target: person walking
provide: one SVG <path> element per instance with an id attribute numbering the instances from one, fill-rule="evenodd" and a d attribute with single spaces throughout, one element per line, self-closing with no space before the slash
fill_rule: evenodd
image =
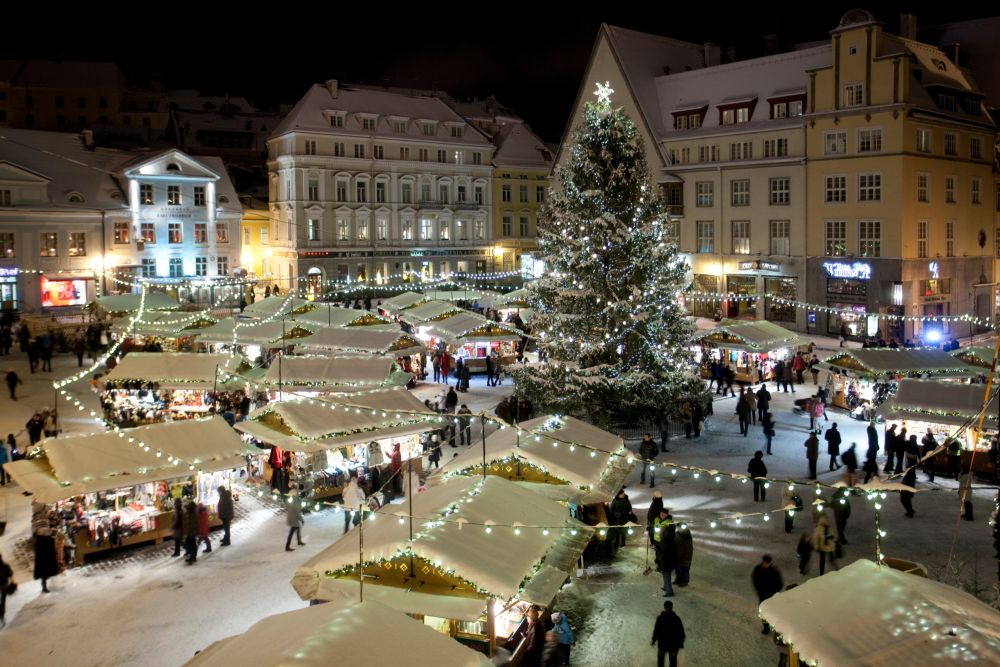
<path id="1" fill-rule="evenodd" d="M 462 404 L 457 412 L 459 422 L 460 442 L 462 446 L 471 445 L 471 418 L 472 413 L 466 404 Z M 455 446 L 452 441 L 452 446 Z"/>
<path id="2" fill-rule="evenodd" d="M 183 504 L 181 498 L 174 498 L 174 511 L 172 523 L 172 536 L 174 543 L 174 550 L 173 557 L 179 557 L 184 539 L 183 516 Z"/>
<path id="3" fill-rule="evenodd" d="M 288 536 L 286 540 L 285 551 L 295 551 L 291 546 L 291 541 L 294 534 L 298 546 L 304 546 L 301 536 L 301 529 L 304 524 L 304 519 L 302 511 L 300 498 L 296 489 L 292 489 L 289 493 L 286 505 L 286 524 L 289 528 Z"/>
<path id="4" fill-rule="evenodd" d="M 78 334 L 74 340 L 73 347 L 73 351 L 78 361 L 78 368 L 82 368 L 83 364 L 83 357 L 86 350 L 86 346 L 85 341 L 82 335 L 82 331 L 78 330 Z"/>
<path id="5" fill-rule="evenodd" d="M 744 396 L 749 408 L 749 419 L 751 424 L 756 425 L 758 416 L 757 399 L 756 395 L 751 387 L 745 392 Z"/>
<path id="6" fill-rule="evenodd" d="M 197 554 L 199 539 L 199 523 L 198 510 L 193 500 L 188 500 L 184 507 L 183 516 L 183 526 L 185 553 L 186 555 L 185 562 L 188 564 L 194 564 L 197 560 Z"/>
<path id="7" fill-rule="evenodd" d="M 445 398 L 445 412 L 452 415 L 455 411 L 458 404 L 458 398 L 454 387 L 449 387 L 448 392 Z"/>
<path id="8" fill-rule="evenodd" d="M 793 485 L 787 484 L 782 486 L 781 495 L 781 507 L 784 511 L 784 524 L 785 532 L 790 534 L 794 527 L 794 516 L 803 509 L 803 500 L 794 489 Z"/>
<path id="9" fill-rule="evenodd" d="M 774 380 L 776 393 L 782 390 L 782 386 L 784 377 L 784 373 L 785 361 L 779 359 L 772 368 L 772 379 Z M 787 385 L 784 390 L 787 394 Z"/>
<path id="10" fill-rule="evenodd" d="M 840 347 L 844 347 L 844 345 L 847 340 L 849 333 L 846 323 L 842 323 L 840 329 L 839 337 Z"/>
<path id="11" fill-rule="evenodd" d="M 803 532 L 796 548 L 797 558 L 799 562 L 799 569 L 800 575 L 807 575 L 809 562 L 813 551 L 811 535 L 807 532 Z"/>
<path id="12" fill-rule="evenodd" d="M 14 369 L 9 369 L 6 375 L 5 379 L 8 387 L 11 400 L 17 400 L 16 391 L 17 386 L 23 384 L 23 382 Z"/>
<path id="13" fill-rule="evenodd" d="M 850 489 L 842 487 L 836 491 L 830 503 L 834 516 L 834 520 L 839 544 L 843 545 L 847 544 L 846 535 L 846 528 L 847 522 L 851 514 L 851 506 L 849 501 L 850 493 Z"/>
<path id="14" fill-rule="evenodd" d="M 830 526 L 829 520 L 824 512 L 819 518 L 814 529 L 812 542 L 813 548 L 819 555 L 819 568 L 821 577 L 825 572 L 826 560 L 829 559 L 831 566 L 835 569 L 839 569 L 836 560 L 836 552 L 838 540 L 838 536 L 835 528 Z"/>
<path id="15" fill-rule="evenodd" d="M 845 450 L 841 456 L 841 461 L 848 471 L 848 476 L 851 481 L 849 485 L 853 485 L 853 482 L 858 466 L 858 461 L 856 451 L 856 443 L 852 442 L 850 446 Z"/>
<path id="16" fill-rule="evenodd" d="M 52 370 L 51 362 L 53 354 L 52 341 L 51 336 L 45 334 L 37 338 L 38 346 L 38 350 L 39 358 L 42 363 L 42 372 L 51 372 Z"/>
<path id="17" fill-rule="evenodd" d="M 745 438 L 748 434 L 750 422 L 750 409 L 749 404 L 746 399 L 746 395 L 742 388 L 740 394 L 736 407 L 736 413 L 738 417 L 740 432 Z"/>
<path id="18" fill-rule="evenodd" d="M 884 440 L 884 451 L 887 458 L 883 471 L 886 473 L 892 473 L 894 465 L 895 443 L 897 437 L 896 424 L 892 424 L 886 432 Z M 871 442 L 871 437 L 869 433 L 869 442 Z"/>
<path id="19" fill-rule="evenodd" d="M 676 572 L 675 584 L 679 587 L 685 587 L 689 584 L 690 578 L 690 570 L 693 554 L 693 541 L 690 529 L 687 525 L 683 523 L 677 527 L 675 534 L 677 560 L 675 568 Z"/>
<path id="20" fill-rule="evenodd" d="M 565 666 L 570 666 L 570 661 L 571 649 L 575 642 L 575 635 L 569 622 L 568 616 L 563 612 L 554 612 L 551 617 L 558 644 L 557 659 L 556 665 Z"/>
<path id="21" fill-rule="evenodd" d="M 451 358 L 447 351 L 443 351 L 440 355 L 440 360 L 439 362 L 442 381 L 448 386 L 450 386 L 449 374 L 451 369 Z"/>
<path id="22" fill-rule="evenodd" d="M 208 553 L 212 551 L 212 547 L 210 537 L 210 532 L 209 515 L 207 507 L 202 503 L 198 503 L 197 507 L 198 515 L 198 540 L 196 544 L 196 549 L 203 541 L 205 545 L 204 553 Z"/>
<path id="23" fill-rule="evenodd" d="M 660 453 L 668 453 L 667 444 L 669 440 L 669 418 L 667 414 L 663 409 L 655 415 L 655 425 L 656 425 L 660 435 Z"/>
<path id="24" fill-rule="evenodd" d="M 234 517 L 234 508 L 232 494 L 226 487 L 220 485 L 218 488 L 219 500 L 217 509 L 217 513 L 222 523 L 224 532 L 220 546 L 229 546 L 231 542 L 230 530 L 232 521 Z"/>
<path id="25" fill-rule="evenodd" d="M 692 435 L 692 410 L 691 405 L 688 401 L 682 402 L 681 411 L 681 419 L 684 427 L 686 439 L 691 439 Z"/>
<path id="26" fill-rule="evenodd" d="M 34 533 L 34 563 L 33 578 L 41 581 L 41 593 L 49 593 L 47 580 L 59 574 L 59 567 L 56 549 L 56 542 L 51 530 L 48 526 L 43 526 Z"/>
<path id="27" fill-rule="evenodd" d="M 783 580 L 781 574 L 773 563 L 772 557 L 768 554 L 764 554 L 759 564 L 755 566 L 751 577 L 753 585 L 757 594 L 759 603 L 762 603 L 783 589 Z M 762 634 L 770 633 L 770 627 L 767 622 L 762 621 Z"/>
<path id="28" fill-rule="evenodd" d="M 342 492 L 342 500 L 344 516 L 344 532 L 345 534 L 350 530 L 352 523 L 357 526 L 363 519 L 363 509 L 366 501 L 365 492 L 360 486 L 356 477 L 353 474 L 348 484 Z"/>
<path id="29" fill-rule="evenodd" d="M 812 376 L 813 380 L 814 386 L 818 386 L 818 380 L 820 369 L 818 368 L 819 360 L 816 354 L 813 354 L 808 364 L 809 370 Z"/>
<path id="30" fill-rule="evenodd" d="M 732 397 L 736 396 L 733 386 L 735 378 L 735 373 L 728 363 L 724 368 L 723 372 L 725 381 L 725 389 L 723 392 L 723 397 L 728 392 Z"/>
<path id="31" fill-rule="evenodd" d="M 793 359 L 792 364 L 792 368 L 795 374 L 796 381 L 799 385 L 804 383 L 804 372 L 807 367 L 807 365 L 801 354 L 796 354 Z"/>
<path id="32" fill-rule="evenodd" d="M 441 370 L 439 353 L 436 350 L 432 358 L 433 376 L 433 381 L 438 384 L 440 381 Z M 487 368 L 489 372 L 489 363 L 487 363 Z"/>
<path id="33" fill-rule="evenodd" d="M 725 366 L 720 362 L 715 363 L 714 376 L 716 383 L 716 395 L 725 395 Z"/>
<path id="34" fill-rule="evenodd" d="M 913 518 L 915 514 L 912 502 L 915 492 L 913 491 L 900 491 L 900 501 L 905 510 L 905 516 L 908 518 Z M 902 484 L 912 489 L 915 489 L 916 481 L 916 468 L 909 468 L 901 481 Z"/>
<path id="35" fill-rule="evenodd" d="M 428 463 L 438 469 L 441 456 L 441 444 L 439 435 L 436 433 L 430 436 L 428 459 Z"/>
<path id="36" fill-rule="evenodd" d="M 754 502 L 765 501 L 766 497 L 766 484 L 767 468 L 763 460 L 764 453 L 758 449 L 749 463 L 747 471 L 752 479 L 753 485 Z"/>
<path id="37" fill-rule="evenodd" d="M 775 424 L 773 416 L 770 412 L 766 412 L 761 421 L 764 435 L 766 439 L 766 455 L 772 455 L 772 441 L 775 434 Z"/>
<path id="38" fill-rule="evenodd" d="M 642 464 L 640 474 L 640 485 L 645 483 L 647 468 L 650 480 L 649 485 L 651 489 L 655 484 L 655 468 L 654 461 L 659 452 L 657 445 L 653 440 L 651 434 L 645 433 L 639 447 L 639 453 Z"/>
<path id="39" fill-rule="evenodd" d="M 40 441 L 44 426 L 44 422 L 39 414 L 36 411 L 25 425 L 25 428 L 29 435 L 29 440 L 31 447 Z"/>
<path id="40" fill-rule="evenodd" d="M 664 604 L 664 611 L 659 614 L 655 623 L 650 646 L 657 646 L 657 667 L 664 667 L 666 659 L 669 667 L 678 667 L 678 655 L 683 648 L 686 637 L 682 621 L 674 611 L 672 601 L 666 600 Z"/>
<path id="41" fill-rule="evenodd" d="M 866 453 L 866 458 L 868 458 L 870 452 L 874 450 L 876 457 L 879 448 L 877 428 L 876 428 L 874 420 L 869 422 L 866 430 L 868 441 L 868 449 Z"/>
<path id="42" fill-rule="evenodd" d="M 661 508 L 659 517 L 654 520 L 653 535 L 657 569 L 661 573 L 663 585 L 662 589 L 665 597 L 671 597 L 674 593 L 672 586 L 671 577 L 677 562 L 676 537 L 676 528 L 667 508 Z"/>
<path id="43" fill-rule="evenodd" d="M 873 450 L 869 447 L 862 469 L 865 473 L 865 476 L 862 483 L 867 484 L 872 477 L 878 478 L 879 469 L 876 456 L 877 456 L 877 449 Z"/>
<path id="44" fill-rule="evenodd" d="M 810 421 L 811 425 L 810 428 L 815 428 L 814 423 L 819 421 L 820 417 L 826 417 L 825 410 L 825 406 L 821 398 L 817 395 L 812 398 L 809 404 L 810 410 Z"/>
<path id="45" fill-rule="evenodd" d="M 938 444 L 930 428 L 928 428 L 926 434 L 922 440 L 921 458 L 924 458 L 924 472 L 928 477 L 928 481 L 933 484 L 935 476 L 935 461 L 936 455 L 931 455 L 938 448 Z"/>
<path id="46" fill-rule="evenodd" d="M 771 394 L 767 389 L 766 384 L 762 384 L 761 388 L 756 393 L 756 397 L 759 421 L 763 424 L 764 418 L 768 411 L 771 398 Z"/>
<path id="47" fill-rule="evenodd" d="M 840 454 L 840 446 L 842 442 L 841 435 L 837 427 L 837 423 L 833 423 L 830 428 L 826 432 L 824 436 L 827 443 L 827 452 L 830 456 L 829 471 L 839 470 L 841 466 L 837 461 L 837 458 Z"/>
<path id="48" fill-rule="evenodd" d="M 10 565 L 2 559 L 2 555 L 0 555 L 0 628 L 5 627 L 6 600 L 9 588 L 11 592 L 16 591 L 16 585 L 13 579 L 13 571 Z"/>
<path id="49" fill-rule="evenodd" d="M 809 472 L 809 479 L 813 480 L 817 479 L 817 466 L 819 442 L 815 431 L 811 431 L 809 437 L 804 443 L 806 450 L 806 457 L 808 462 Z"/>
<path id="50" fill-rule="evenodd" d="M 792 394 L 796 392 L 793 380 L 793 367 L 791 363 L 785 363 L 783 367 L 782 380 L 786 394 L 789 388 L 790 386 Z"/>

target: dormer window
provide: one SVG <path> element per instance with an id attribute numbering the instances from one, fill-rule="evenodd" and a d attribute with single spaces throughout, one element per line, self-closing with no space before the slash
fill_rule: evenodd
<path id="1" fill-rule="evenodd" d="M 699 128 L 703 123 L 704 115 L 707 109 L 707 105 L 696 108 L 691 108 L 683 109 L 672 112 L 674 119 L 674 129 L 678 130 L 693 129 Z"/>
<path id="2" fill-rule="evenodd" d="M 436 125 L 433 123 L 422 123 L 422 132 L 423 136 L 436 136 Z"/>
<path id="3" fill-rule="evenodd" d="M 803 115 L 805 95 L 796 95 L 790 96 L 773 97 L 768 99 L 770 106 L 770 119 L 779 119 L 789 117 L 794 117 Z"/>
<path id="4" fill-rule="evenodd" d="M 340 128 L 344 127 L 344 122 L 345 112 L 337 111 L 329 111 L 325 112 L 329 120 L 330 127 Z"/>
<path id="5" fill-rule="evenodd" d="M 374 131 L 376 127 L 376 119 L 371 117 L 362 117 L 362 129 L 366 131 Z"/>
<path id="6" fill-rule="evenodd" d="M 407 121 L 402 119 L 396 119 L 392 121 L 392 128 L 394 133 L 401 134 L 405 134 L 407 130 Z"/>
<path id="7" fill-rule="evenodd" d="M 757 101 L 756 97 L 747 97 L 735 99 L 731 98 L 725 101 L 717 107 L 719 114 L 719 125 L 729 125 L 747 123 L 752 119 L 753 111 Z"/>
<path id="8" fill-rule="evenodd" d="M 460 126 L 451 126 L 451 137 L 456 138 L 462 138 L 464 133 L 463 130 L 465 129 Z"/>
<path id="9" fill-rule="evenodd" d="M 943 71 L 947 71 L 947 64 L 942 60 L 936 58 L 932 58 L 931 61 L 938 70 Z"/>

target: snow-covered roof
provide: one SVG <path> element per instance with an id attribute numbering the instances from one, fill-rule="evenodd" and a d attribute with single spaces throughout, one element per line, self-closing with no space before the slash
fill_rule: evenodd
<path id="1" fill-rule="evenodd" d="M 312 302 L 312 309 L 307 309 L 295 315 L 296 319 L 305 322 L 311 322 L 325 326 L 338 327 L 361 327 L 376 326 L 380 323 L 385 324 L 391 323 L 387 319 L 365 310 L 344 308 L 323 303 Z"/>
<path id="2" fill-rule="evenodd" d="M 993 63 L 1000 62 L 1000 40 L 995 39 L 1000 32 L 1000 16 L 996 17 L 982 18 L 933 26 L 922 26 L 918 28 L 918 36 L 921 41 L 946 48 L 950 45 L 959 44 L 961 50 L 968 58 L 968 65 L 977 88 L 985 94 L 988 102 L 994 106 L 1000 106 L 1000 68 L 995 67 Z"/>
<path id="3" fill-rule="evenodd" d="M 365 353 L 381 355 L 405 356 L 417 353 L 425 349 L 424 345 L 411 335 L 399 330 L 391 331 L 371 331 L 369 327 L 347 327 L 345 328 L 324 328 L 300 342 L 296 341 L 296 350 L 309 351 L 330 351 L 344 353 Z"/>
<path id="4" fill-rule="evenodd" d="M 518 341 L 523 334 L 511 324 L 495 322 L 484 317 L 470 312 L 462 312 L 441 320 L 426 323 L 428 335 L 439 338 L 453 345 L 460 345 L 473 342 L 492 341 Z"/>
<path id="5" fill-rule="evenodd" d="M 762 353 L 784 348 L 807 345 L 810 341 L 793 332 L 769 321 L 749 321 L 724 319 L 713 329 L 696 331 L 692 339 L 695 343 L 710 343 L 718 347 L 749 352 Z"/>
<path id="6" fill-rule="evenodd" d="M 430 320 L 451 314 L 463 312 L 463 310 L 452 303 L 438 300 L 430 300 L 400 312 L 400 319 L 410 324 L 421 324 Z"/>
<path id="7" fill-rule="evenodd" d="M 978 384 L 973 385 L 929 380 L 905 379 L 899 382 L 896 394 L 880 406 L 876 412 L 890 420 L 909 420 L 952 425 L 962 425 L 976 418 L 982 409 L 986 391 L 986 385 Z M 990 430 L 997 429 L 997 395 L 995 390 L 985 413 L 984 427 Z"/>
<path id="8" fill-rule="evenodd" d="M 377 357 L 370 355 L 347 356 L 303 355 L 281 355 L 272 361 L 264 378 L 264 384 L 274 388 L 279 386 L 290 389 L 297 387 L 307 387 L 314 390 L 372 388 L 397 384 L 404 385 L 410 378 L 410 374 L 404 373 L 397 375 L 393 372 L 394 358 L 390 356 Z"/>
<path id="9" fill-rule="evenodd" d="M 190 313 L 156 311 L 144 312 L 142 318 L 130 327 L 131 317 L 118 317 L 112 325 L 112 331 L 124 335 L 136 334 L 146 336 L 168 337 L 187 336 L 192 335 L 201 329 L 212 325 L 220 321 L 205 311 Z"/>
<path id="10" fill-rule="evenodd" d="M 12 88 L 59 89 L 79 89 L 88 88 L 108 90 L 115 89 L 124 92 L 126 84 L 125 74 L 118 65 L 110 61 L 24 60 L 13 78 L 8 80 Z"/>
<path id="11" fill-rule="evenodd" d="M 108 312 L 137 312 L 140 306 L 141 295 L 135 294 L 123 294 L 119 295 L 107 295 L 96 298 L 96 303 L 104 310 Z M 167 310 L 179 308 L 179 303 L 164 293 L 147 291 L 143 305 L 144 311 L 149 310 Z"/>
<path id="12" fill-rule="evenodd" d="M 525 123 L 508 123 L 501 128 L 494 140 L 499 146 L 492 160 L 497 167 L 512 166 L 545 170 L 551 169 L 553 162 L 553 155 L 541 139 L 537 137 Z"/>
<path id="13" fill-rule="evenodd" d="M 463 289 L 438 289 L 435 287 L 431 287 L 425 290 L 426 297 L 444 301 L 476 301 L 483 299 L 495 297 L 496 293 L 492 291 L 462 288 Z"/>
<path id="14" fill-rule="evenodd" d="M 363 599 L 376 601 L 392 609 L 407 614 L 417 614 L 457 620 L 474 621 L 485 618 L 487 601 L 480 598 L 469 598 L 430 594 L 392 586 L 366 585 Z M 355 580 L 323 577 L 318 580 L 313 599 L 331 601 L 337 604 L 359 601 L 361 596 L 359 582 Z"/>
<path id="15" fill-rule="evenodd" d="M 397 388 L 333 396 L 321 400 L 303 399 L 274 402 L 251 413 L 247 420 L 236 424 L 237 430 L 255 437 L 263 442 L 294 451 L 318 451 L 381 439 L 426 432 L 438 426 L 428 414 L 427 407 L 406 390 Z"/>
<path id="16" fill-rule="evenodd" d="M 389 313 L 394 314 L 404 309 L 412 307 L 428 299 L 428 297 L 418 293 L 408 291 L 383 300 L 379 307 Z"/>
<path id="17" fill-rule="evenodd" d="M 493 300 L 493 307 L 500 308 L 527 307 L 530 303 L 530 291 L 524 287 L 502 295 Z"/>
<path id="18" fill-rule="evenodd" d="M 276 344 L 285 339 L 286 344 L 307 338 L 320 327 L 316 324 L 289 319 L 275 319 L 267 321 L 241 320 L 226 318 L 211 326 L 192 332 L 191 335 L 196 335 L 201 343 L 252 345 L 266 346 Z"/>
<path id="19" fill-rule="evenodd" d="M 847 665 L 933 667 L 948 665 L 1000 664 L 1000 617 L 996 610 L 957 588 L 913 574 L 904 573 L 886 566 L 880 568 L 870 560 L 859 560 L 839 570 L 811 579 L 791 590 L 779 593 L 760 604 L 760 614 L 798 654 L 800 662 L 827 667 Z"/>
<path id="20" fill-rule="evenodd" d="M 297 311 L 307 311 L 313 309 L 313 304 L 305 299 L 298 298 L 292 295 L 285 294 L 257 300 L 242 311 L 241 316 L 245 318 L 273 318 L 291 314 Z"/>
<path id="21" fill-rule="evenodd" d="M 622 438 L 573 417 L 556 417 L 549 415 L 523 422 L 518 427 L 498 430 L 487 437 L 484 447 L 472 447 L 447 462 L 441 469 L 444 474 L 470 474 L 475 469 L 481 470 L 484 454 L 488 465 L 496 471 L 514 459 L 520 459 L 583 491 L 585 503 L 608 502 L 613 498 L 633 465 L 627 461 L 628 455 Z"/>
<path id="22" fill-rule="evenodd" d="M 973 366 L 979 366 L 987 369 L 991 369 L 995 351 L 993 346 L 975 346 L 973 347 L 965 347 L 950 351 L 952 356 L 964 362 Z"/>
<path id="23" fill-rule="evenodd" d="M 412 497 L 412 515 L 430 520 L 414 521 L 414 536 L 411 543 L 407 524 L 395 520 L 396 505 L 387 505 L 364 521 L 364 550 L 359 551 L 361 530 L 352 531 L 301 566 L 293 578 L 293 585 L 304 599 L 314 599 L 321 578 L 339 570 L 357 566 L 359 553 L 363 553 L 366 565 L 403 556 L 409 546 L 414 557 L 421 558 L 483 590 L 486 594 L 470 588 L 445 593 L 465 597 L 495 597 L 506 601 L 517 597 L 526 579 L 533 576 L 546 557 L 563 539 L 563 535 L 582 550 L 594 529 L 571 518 L 563 505 L 501 478 L 489 476 L 485 478 L 456 477 Z M 496 523 L 488 533 L 482 525 L 463 526 L 458 522 L 463 519 L 472 524 Z M 527 526 L 522 529 L 512 527 L 515 522 Z M 435 522 L 447 514 L 447 521 Z M 420 571 L 411 574 L 420 580 Z"/>
<path id="24" fill-rule="evenodd" d="M 226 372 L 235 373 L 242 362 L 241 358 L 223 354 L 171 352 L 130 352 L 111 371 L 102 378 L 105 382 L 117 382 L 138 380 L 144 383 L 153 383 L 162 388 L 181 389 L 211 389 L 221 383 Z"/>
<path id="25" fill-rule="evenodd" d="M 900 375 L 926 375 L 941 378 L 957 378 L 973 376 L 982 372 L 980 367 L 971 366 L 952 356 L 946 351 L 934 349 L 845 349 L 819 362 L 819 367 L 829 370 L 846 371 L 858 376 L 881 377 Z"/>
<path id="26" fill-rule="evenodd" d="M 184 667 L 229 667 L 240 664 L 250 664 L 260 667 L 326 667 L 332 664 L 359 665 L 370 664 L 375 660 L 380 664 L 413 667 L 487 667 L 492 664 L 487 657 L 424 624 L 375 601 L 367 599 L 363 602 L 339 602 L 313 606 L 263 618 L 242 634 L 215 642 L 186 663 Z"/>

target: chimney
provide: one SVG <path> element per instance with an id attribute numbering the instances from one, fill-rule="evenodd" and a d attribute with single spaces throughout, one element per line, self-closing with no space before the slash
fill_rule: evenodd
<path id="1" fill-rule="evenodd" d="M 335 99 L 338 97 L 338 81 L 335 79 L 330 79 L 325 82 L 325 85 L 331 97 Z"/>
<path id="2" fill-rule="evenodd" d="M 774 55 L 778 53 L 778 35 L 770 34 L 763 37 L 763 54 L 766 56 Z"/>
<path id="3" fill-rule="evenodd" d="M 908 13 L 904 13 L 900 15 L 900 36 L 907 39 L 916 40 L 917 34 L 917 19 L 916 15 Z"/>
<path id="4" fill-rule="evenodd" d="M 720 45 L 713 43 L 704 43 L 704 58 L 705 66 L 708 67 L 716 66 L 720 64 Z"/>
<path id="5" fill-rule="evenodd" d="M 84 147 L 88 150 L 93 150 L 95 145 L 94 140 L 93 131 L 89 129 L 85 129 L 81 131 L 81 138 L 83 142 Z"/>
<path id="6" fill-rule="evenodd" d="M 953 43 L 946 46 L 942 49 L 944 52 L 957 67 L 959 65 L 960 47 L 961 47 L 960 43 Z"/>

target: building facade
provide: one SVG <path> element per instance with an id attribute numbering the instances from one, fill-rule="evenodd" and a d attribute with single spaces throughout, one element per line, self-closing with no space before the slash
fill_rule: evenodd
<path id="1" fill-rule="evenodd" d="M 492 222 L 492 143 L 437 97 L 342 86 L 333 80 L 310 88 L 268 140 L 269 197 L 272 221 L 272 273 L 283 286 L 296 285 L 299 280 L 314 294 L 322 293 L 329 281 L 382 283 L 427 279 L 453 273 L 489 272 L 494 258 Z"/>
<path id="2" fill-rule="evenodd" d="M 247 271 L 248 276 L 257 280 L 266 283 L 271 274 L 270 268 L 272 253 L 270 246 L 270 238 L 271 226 L 270 210 L 266 203 L 247 196 L 240 196 L 243 207 L 243 214 L 241 224 L 241 267 Z"/>

